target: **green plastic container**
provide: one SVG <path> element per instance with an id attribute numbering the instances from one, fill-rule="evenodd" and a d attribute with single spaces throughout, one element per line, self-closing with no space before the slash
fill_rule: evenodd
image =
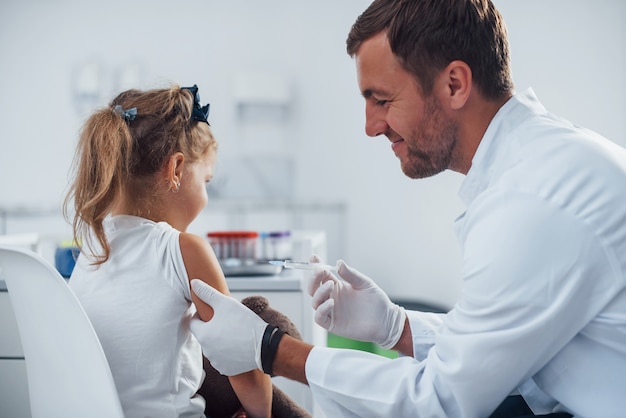
<path id="1" fill-rule="evenodd" d="M 343 348 L 359 350 L 376 354 L 389 358 L 397 358 L 399 354 L 395 351 L 385 349 L 376 344 L 369 342 L 365 342 L 351 339 L 335 335 L 331 333 L 327 333 L 327 346 L 335 348 Z"/>

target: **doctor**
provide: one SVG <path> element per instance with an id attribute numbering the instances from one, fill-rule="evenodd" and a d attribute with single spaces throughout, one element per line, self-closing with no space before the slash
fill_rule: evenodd
<path id="1" fill-rule="evenodd" d="M 276 331 L 238 303 L 198 281 L 191 282 L 195 293 L 214 308 L 214 318 L 205 323 L 196 318 L 191 325 L 215 368 L 229 376 L 257 368 L 308 384 L 327 417 L 446 417 L 533 416 L 624 417 L 626 408 L 626 151 L 596 134 L 548 113 L 531 90 L 515 93 L 510 73 L 508 36 L 500 14 L 489 0 L 375 0 L 354 24 L 347 40 L 348 53 L 355 58 L 359 86 L 365 101 L 367 135 L 387 137 L 407 177 L 424 178 L 448 169 L 467 175 L 459 192 L 468 209 L 454 224 L 463 254 L 463 291 L 460 300 L 448 314 L 413 312 L 397 307 L 371 279 L 339 260 L 337 277 L 319 268 L 309 283 L 317 322 L 333 333 L 393 348 L 406 355 L 393 360 L 363 352 L 312 346 Z"/>

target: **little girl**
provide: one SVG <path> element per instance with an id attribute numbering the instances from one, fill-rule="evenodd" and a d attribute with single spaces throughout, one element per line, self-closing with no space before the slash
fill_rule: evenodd
<path id="1" fill-rule="evenodd" d="M 209 105 L 201 107 L 197 86 L 184 88 L 174 85 L 169 88 L 145 91 L 129 90 L 116 97 L 109 106 L 96 112 L 88 119 L 81 132 L 74 163 L 75 177 L 65 201 L 65 214 L 73 201 L 75 212 L 73 220 L 74 237 L 81 245 L 81 253 L 69 282 L 89 317 L 98 335 L 109 363 L 126 417 L 204 417 L 204 400 L 196 394 L 203 378 L 201 347 L 187 326 L 196 309 L 202 319 L 209 320 L 213 311 L 190 291 L 189 280 L 197 277 L 225 294 L 229 293 L 224 276 L 214 252 L 206 240 L 185 231 L 207 203 L 206 183 L 212 179 L 216 145 L 208 121 Z M 245 410 L 251 417 L 270 417 L 272 390 L 269 376 L 255 370 L 229 379 Z"/>

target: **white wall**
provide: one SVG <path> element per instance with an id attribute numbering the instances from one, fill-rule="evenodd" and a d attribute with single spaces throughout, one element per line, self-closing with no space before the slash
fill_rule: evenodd
<path id="1" fill-rule="evenodd" d="M 288 121 L 280 133 L 283 146 L 296 155 L 295 198 L 333 202 L 345 201 L 348 208 L 344 259 L 373 277 L 394 297 L 417 299 L 451 306 L 460 294 L 460 254 L 451 228 L 454 218 L 464 210 L 455 193 L 463 177 L 447 172 L 427 180 L 412 181 L 404 177 L 386 140 L 367 138 L 364 134 L 363 104 L 357 89 L 353 62 L 345 53 L 345 37 L 356 16 L 369 4 L 369 0 L 266 0 L 123 1 L 35 0 L 6 0 L 0 3 L 0 127 L 0 208 L 51 209 L 45 220 L 18 219 L 9 232 L 23 232 L 28 229 L 67 230 L 57 210 L 66 186 L 68 169 L 85 110 L 77 108 L 73 93 L 77 69 L 91 62 L 101 66 L 103 94 L 98 104 L 105 105 L 114 91 L 127 86 L 119 79 L 119 71 L 138 69 L 137 87 L 152 87 L 171 81 L 184 85 L 198 83 L 203 101 L 211 101 L 211 123 L 220 143 L 220 157 L 224 162 L 250 144 L 242 139 L 233 93 L 239 72 L 276 75 L 284 80 L 294 94 Z M 621 0 L 536 0 L 514 1 L 496 0 L 510 31 L 514 78 L 519 91 L 531 85 L 549 110 L 626 145 L 625 40 L 626 3 Z"/>

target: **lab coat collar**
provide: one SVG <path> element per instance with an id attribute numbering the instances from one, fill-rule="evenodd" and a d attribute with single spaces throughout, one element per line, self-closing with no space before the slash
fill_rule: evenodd
<path id="1" fill-rule="evenodd" d="M 481 141 L 473 158 L 471 167 L 460 187 L 458 194 L 461 200 L 467 206 L 498 177 L 501 166 L 507 162 L 503 155 L 512 145 L 509 134 L 513 130 L 532 113 L 546 113 L 546 110 L 538 100 L 531 87 L 522 93 L 515 93 L 498 111 L 490 123 Z"/>

